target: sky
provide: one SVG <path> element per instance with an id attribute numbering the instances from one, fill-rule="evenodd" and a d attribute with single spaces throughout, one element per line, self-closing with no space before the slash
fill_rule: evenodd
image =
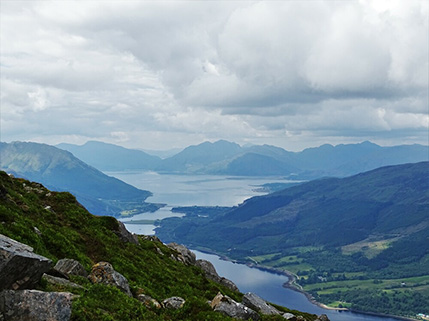
<path id="1" fill-rule="evenodd" d="M 133 148 L 163 150 L 223 139 L 242 144 L 270 144 L 294 151 L 324 144 L 356 143 L 368 140 L 384 146 L 404 144 L 429 144 L 429 63 L 429 1 L 398 0 L 326 1 L 103 1 L 31 1 L 1 0 L 0 5 L 0 71 L 1 106 L 0 141 L 32 141 L 50 144 L 67 143 L 82 144 L 89 140 L 97 140 Z"/>

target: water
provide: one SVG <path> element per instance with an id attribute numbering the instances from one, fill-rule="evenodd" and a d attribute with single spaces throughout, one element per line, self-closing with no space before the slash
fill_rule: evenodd
<path id="1" fill-rule="evenodd" d="M 184 214 L 171 212 L 171 207 L 182 206 L 234 206 L 239 204 L 250 197 L 265 194 L 255 190 L 261 185 L 267 183 L 287 183 L 292 181 L 281 178 L 271 177 L 240 177 L 205 175 L 176 175 L 160 174 L 153 172 L 128 171 L 126 172 L 108 172 L 106 173 L 138 188 L 151 191 L 154 195 L 147 199 L 147 202 L 169 204 L 154 213 L 144 213 L 136 215 L 130 218 L 121 219 L 129 231 L 138 234 L 153 235 L 155 226 L 152 224 L 130 224 L 130 222 L 140 220 L 153 220 L 176 216 L 179 217 Z"/>
<path id="2" fill-rule="evenodd" d="M 283 287 L 283 284 L 288 281 L 287 276 L 260 270 L 255 268 L 251 268 L 243 264 L 234 263 L 229 261 L 221 260 L 219 256 L 200 252 L 193 249 L 198 259 L 204 259 L 210 261 L 215 267 L 219 275 L 232 280 L 243 293 L 250 292 L 256 293 L 261 297 L 270 302 L 283 306 L 302 311 L 319 315 L 326 314 L 331 321 L 397 321 L 400 319 L 385 317 L 368 315 L 343 311 L 327 310 L 311 303 L 302 293 L 288 289 Z"/>
<path id="3" fill-rule="evenodd" d="M 155 226 L 151 224 L 132 224 L 131 221 L 144 220 L 154 220 L 174 216 L 180 216 L 184 214 L 171 212 L 171 208 L 177 206 L 234 206 L 239 204 L 249 197 L 265 194 L 255 191 L 258 185 L 277 182 L 285 183 L 290 182 L 281 178 L 266 177 L 260 178 L 248 178 L 221 176 L 197 175 L 163 175 L 151 172 L 109 172 L 108 175 L 113 176 L 139 188 L 151 191 L 154 195 L 146 200 L 149 202 L 164 203 L 168 205 L 153 213 L 144 213 L 136 215 L 130 218 L 122 219 L 128 230 L 138 234 L 153 235 Z M 213 263 L 218 273 L 234 282 L 242 292 L 254 292 L 266 300 L 287 307 L 316 314 L 327 314 L 331 321 L 398 321 L 399 319 L 361 314 L 344 311 L 336 311 L 323 309 L 313 304 L 301 293 L 282 287 L 287 280 L 286 276 L 260 270 L 243 265 L 221 260 L 218 256 L 194 251 L 199 259 L 205 259 Z"/>

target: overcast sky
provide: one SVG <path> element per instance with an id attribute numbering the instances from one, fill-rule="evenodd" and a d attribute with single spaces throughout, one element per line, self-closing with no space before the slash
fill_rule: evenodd
<path id="1" fill-rule="evenodd" d="M 34 141 L 52 144 L 63 142 L 82 144 L 89 140 L 100 140 L 132 148 L 167 149 L 223 139 L 243 144 L 271 144 L 290 150 L 298 150 L 327 143 L 352 143 L 369 140 L 382 145 L 410 144 L 415 143 L 428 144 L 429 119 L 428 94 L 429 1 L 396 0 L 374 1 L 121 1 L 2 1 L 0 22 L 1 34 L 1 140 L 8 142 L 16 140 Z"/>

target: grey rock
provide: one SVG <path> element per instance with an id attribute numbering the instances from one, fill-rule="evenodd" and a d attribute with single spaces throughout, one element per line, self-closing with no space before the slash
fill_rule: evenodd
<path id="1" fill-rule="evenodd" d="M 242 304 L 235 301 L 229 297 L 225 295 L 225 296 L 220 293 L 218 293 L 212 301 L 211 306 L 214 311 L 220 312 L 230 317 L 243 320 L 251 320 L 255 321 L 260 320 L 259 314 L 252 309 Z"/>
<path id="2" fill-rule="evenodd" d="M 151 297 L 151 296 L 143 294 L 139 294 L 137 297 L 138 300 L 142 302 L 145 306 L 149 308 L 154 307 L 158 309 L 159 309 L 162 307 L 160 303 L 156 300 Z"/>
<path id="3" fill-rule="evenodd" d="M 139 243 L 139 241 L 137 235 L 131 233 L 127 230 L 123 222 L 118 221 L 118 231 L 115 231 L 115 232 L 123 242 L 127 242 L 132 243 L 138 245 Z"/>
<path id="4" fill-rule="evenodd" d="M 92 283 L 99 283 L 114 286 L 118 288 L 129 296 L 132 297 L 132 296 L 127 279 L 121 274 L 113 269 L 112 265 L 107 262 L 99 262 L 92 267 L 92 270 L 88 278 Z"/>
<path id="5" fill-rule="evenodd" d="M 0 289 L 10 289 L 17 290 L 30 288 L 36 285 L 39 281 L 44 272 L 49 271 L 52 265 L 52 261 L 45 257 L 32 253 L 33 249 L 29 246 L 18 242 L 5 236 L 0 234 Z"/>
<path id="6" fill-rule="evenodd" d="M 145 240 L 147 240 L 153 242 L 158 242 L 162 243 L 160 239 L 156 236 L 152 235 L 141 235 L 141 237 Z"/>
<path id="7" fill-rule="evenodd" d="M 283 317 L 284 318 L 291 321 L 297 321 L 297 317 L 294 314 L 290 313 L 285 313 L 282 315 Z"/>
<path id="8" fill-rule="evenodd" d="M 219 276 L 215 268 L 212 263 L 206 260 L 196 260 L 196 261 L 195 265 L 201 268 L 205 273 L 206 277 L 212 280 L 225 286 L 231 290 L 234 291 L 239 291 L 238 287 L 230 280 Z"/>
<path id="9" fill-rule="evenodd" d="M 185 300 L 183 298 L 179 297 L 171 297 L 164 300 L 163 300 L 162 304 L 165 308 L 172 309 L 177 309 L 181 308 L 185 304 Z"/>
<path id="10" fill-rule="evenodd" d="M 187 265 L 195 265 L 196 261 L 196 255 L 191 251 L 183 245 L 182 245 L 175 243 L 170 243 L 166 246 L 178 252 L 178 254 L 176 257 L 177 260 Z"/>
<path id="11" fill-rule="evenodd" d="M 323 314 L 319 316 L 318 317 L 315 321 L 329 321 L 329 319 L 326 314 Z"/>
<path id="12" fill-rule="evenodd" d="M 56 264 L 53 269 L 68 276 L 71 275 L 75 275 L 85 277 L 89 276 L 85 269 L 80 262 L 77 261 L 72 259 L 60 259 Z"/>
<path id="13" fill-rule="evenodd" d="M 56 286 L 66 287 L 80 289 L 85 289 L 82 286 L 63 278 L 53 276 L 51 275 L 45 274 L 42 276 L 42 280 L 44 280 L 49 283 Z"/>
<path id="14" fill-rule="evenodd" d="M 277 309 L 270 305 L 264 300 L 255 294 L 250 292 L 248 292 L 243 296 L 242 303 L 246 306 L 265 315 L 279 315 L 280 313 Z"/>
<path id="15" fill-rule="evenodd" d="M 11 321 L 66 321 L 70 320 L 71 314 L 71 303 L 73 296 L 73 294 L 65 292 L 45 292 L 34 290 L 22 290 L 18 291 L 10 290 L 5 290 L 0 293 L 0 311 L 3 316 L 4 320 Z"/>

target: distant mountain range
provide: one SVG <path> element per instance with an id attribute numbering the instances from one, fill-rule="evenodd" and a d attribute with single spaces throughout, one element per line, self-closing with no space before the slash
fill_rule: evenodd
<path id="1" fill-rule="evenodd" d="M 117 216 L 122 212 L 152 210 L 159 209 L 159 205 L 144 203 L 145 199 L 151 195 L 150 191 L 141 190 L 112 177 L 106 175 L 95 168 L 88 165 L 69 152 L 49 145 L 34 143 L 14 142 L 9 144 L 0 142 L 0 168 L 5 171 L 16 176 L 39 182 L 54 190 L 61 191 L 68 191 L 75 195 L 80 203 L 86 207 L 92 214 Z"/>
<path id="2" fill-rule="evenodd" d="M 89 141 L 81 146 L 63 143 L 56 146 L 61 149 L 69 151 L 75 156 L 86 163 L 102 171 L 141 170 L 150 170 L 157 166 L 162 159 L 159 157 L 150 155 L 140 150 L 127 149 L 116 145 L 93 141 Z"/>
<path id="3" fill-rule="evenodd" d="M 343 177 L 384 166 L 429 160 L 429 147 L 421 145 L 404 145 L 388 147 L 384 147 L 368 142 L 333 146 L 325 145 L 315 148 L 309 148 L 299 152 L 291 152 L 275 146 L 263 145 L 243 147 L 235 143 L 221 140 L 213 143 L 207 142 L 197 145 L 190 146 L 173 156 L 164 159 L 136 150 L 127 149 L 115 145 L 98 142 L 89 142 L 81 146 L 61 143 L 58 147 L 72 152 L 76 157 L 101 170 L 151 170 L 161 172 L 188 174 L 208 174 L 250 176 L 289 176 L 304 179 L 312 179 L 326 176 Z"/>

